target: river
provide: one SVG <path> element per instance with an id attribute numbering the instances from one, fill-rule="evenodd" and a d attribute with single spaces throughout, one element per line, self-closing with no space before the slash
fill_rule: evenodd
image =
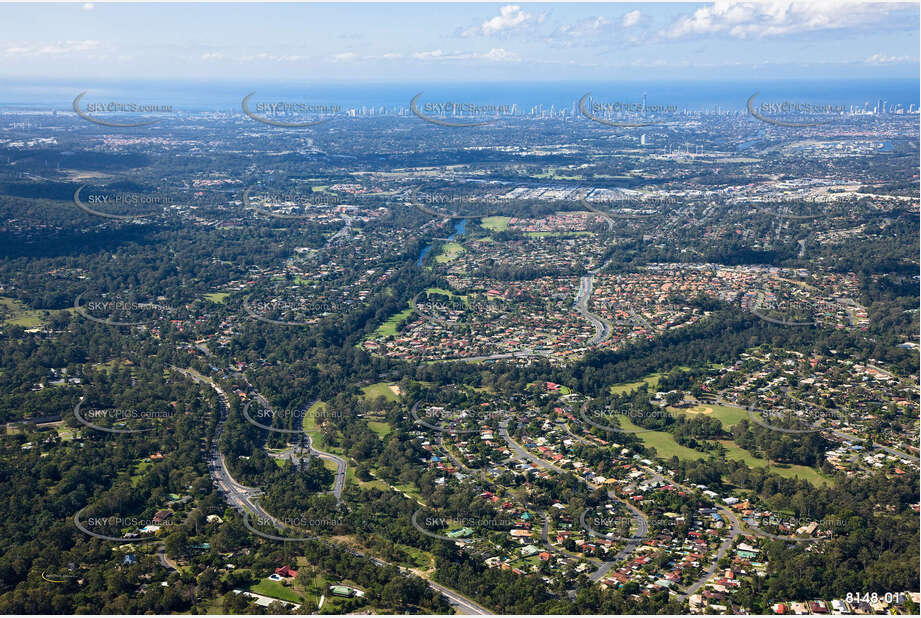
<path id="1" fill-rule="evenodd" d="M 466 229 L 467 219 L 461 219 L 463 220 L 456 221 L 454 225 L 454 233 L 446 239 L 449 241 L 453 240 L 456 236 L 464 234 Z M 432 249 L 433 245 L 430 243 L 421 250 L 417 263 L 417 265 L 421 266 L 425 257 Z"/>

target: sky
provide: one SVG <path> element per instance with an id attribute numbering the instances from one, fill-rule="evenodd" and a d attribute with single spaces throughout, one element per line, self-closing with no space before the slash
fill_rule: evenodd
<path id="1" fill-rule="evenodd" d="M 296 4 L 137 4 L 93 3 L 0 5 L 0 77 L 21 79 L 202 80 L 213 82 L 289 79 L 321 82 L 518 81 L 716 79 L 919 78 L 919 5 L 831 1 L 797 2 L 771 0 L 757 3 L 721 1 L 713 3 L 657 3 Z"/>

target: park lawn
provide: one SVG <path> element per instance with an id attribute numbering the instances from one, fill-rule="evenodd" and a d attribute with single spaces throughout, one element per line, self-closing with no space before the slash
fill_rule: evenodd
<path id="1" fill-rule="evenodd" d="M 381 382 L 369 385 L 360 388 L 364 394 L 365 399 L 375 399 L 380 396 L 384 397 L 386 401 L 390 402 L 397 401 L 399 397 L 390 387 L 395 385 L 391 382 Z"/>
<path id="2" fill-rule="evenodd" d="M 372 338 L 395 336 L 397 333 L 396 328 L 399 323 L 410 315 L 414 311 L 411 307 L 394 315 L 378 327 Z"/>
<path id="3" fill-rule="evenodd" d="M 774 473 L 786 478 L 798 477 L 809 482 L 815 486 L 829 484 L 830 481 L 813 468 L 799 465 L 780 466 L 772 464 L 766 460 L 754 456 L 730 440 L 719 441 L 727 450 L 726 459 L 741 461 L 751 468 L 763 467 Z M 636 434 L 646 446 L 656 448 L 658 457 L 666 459 L 676 456 L 681 460 L 694 461 L 701 458 L 707 459 L 710 454 L 679 445 L 670 433 L 653 431 Z M 635 430 L 642 428 L 634 424 L 625 416 L 619 415 L 617 417 L 623 429 Z"/>
<path id="4" fill-rule="evenodd" d="M 388 484 L 384 480 L 373 478 L 369 481 L 362 481 L 355 476 L 354 475 L 354 466 L 349 466 L 347 470 L 347 482 L 351 482 L 349 475 L 351 475 L 351 479 L 362 487 L 365 488 L 376 488 L 383 492 L 387 492 L 392 491 Z"/>
<path id="5" fill-rule="evenodd" d="M 319 412 L 326 409 L 326 402 L 318 401 L 312 405 L 304 416 L 303 427 L 305 432 L 310 436 L 313 447 L 319 450 L 330 452 L 335 452 L 335 449 L 327 448 L 324 435 L 320 428 L 317 418 Z"/>
<path id="6" fill-rule="evenodd" d="M 324 467 L 331 472 L 335 473 L 338 468 L 336 462 L 331 460 L 321 458 Z M 348 476 L 348 467 L 347 472 L 346 476 Z"/>
<path id="7" fill-rule="evenodd" d="M 431 553 L 415 547 L 398 543 L 394 543 L 395 546 L 409 555 L 411 562 L 406 563 L 408 566 L 422 568 L 423 570 L 427 570 L 431 569 L 434 562 L 434 557 Z"/>
<path id="8" fill-rule="evenodd" d="M 144 459 L 135 464 L 133 473 L 129 476 L 132 487 L 137 487 L 138 483 L 143 479 L 146 473 L 147 469 L 153 465 L 151 461 Z"/>
<path id="9" fill-rule="evenodd" d="M 740 447 L 731 440 L 721 440 L 719 441 L 727 450 L 727 458 L 743 462 L 751 468 L 767 468 L 770 472 L 786 478 L 798 477 L 815 486 L 832 484 L 830 480 L 815 469 L 807 466 L 787 464 L 779 465 L 773 464 L 767 460 L 754 456 L 748 451 Z"/>
<path id="10" fill-rule="evenodd" d="M 224 304 L 226 299 L 230 294 L 225 292 L 215 292 L 215 293 L 204 294 L 205 299 L 218 304 Z"/>
<path id="11" fill-rule="evenodd" d="M 61 440 L 66 441 L 72 440 L 76 438 L 78 434 L 77 430 L 75 428 L 71 428 L 64 425 L 60 425 L 55 427 L 55 431 L 56 430 Z"/>
<path id="12" fill-rule="evenodd" d="M 704 404 L 688 408 L 675 408 L 669 407 L 668 410 L 674 414 L 684 414 L 692 416 L 700 416 L 716 418 L 720 421 L 724 430 L 728 430 L 741 420 L 748 418 L 748 413 L 743 409 L 716 405 Z"/>
<path id="13" fill-rule="evenodd" d="M 657 431 L 647 431 L 642 433 L 634 434 L 648 447 L 655 447 L 658 458 L 669 459 L 674 456 L 684 460 L 695 461 L 701 458 L 705 459 L 709 456 L 704 453 L 678 444 L 670 433 Z M 634 424 L 624 415 L 616 415 L 622 429 L 629 430 L 639 430 L 643 428 Z"/>
<path id="14" fill-rule="evenodd" d="M 400 484 L 394 484 L 393 488 L 400 492 L 401 492 L 408 496 L 412 499 L 420 503 L 425 504 L 425 502 L 421 498 L 421 493 L 414 483 L 402 483 Z"/>
<path id="15" fill-rule="evenodd" d="M 448 242 L 443 245 L 441 253 L 435 257 L 436 263 L 446 263 L 452 261 L 461 254 L 464 250 L 463 246 L 461 244 L 454 242 Z"/>
<path id="16" fill-rule="evenodd" d="M 481 220 L 481 226 L 492 231 L 502 231 L 507 230 L 511 217 L 503 216 L 489 216 L 491 217 L 486 217 Z"/>
<path id="17" fill-rule="evenodd" d="M 388 434 L 392 432 L 392 428 L 389 423 L 382 421 L 368 421 L 367 424 L 370 429 L 381 439 L 385 439 Z"/>
<path id="18" fill-rule="evenodd" d="M 249 591 L 255 593 L 278 599 L 295 603 L 303 603 L 303 597 L 291 588 L 283 586 L 280 582 L 273 581 L 268 579 L 264 579 L 251 587 Z"/>
<path id="19" fill-rule="evenodd" d="M 631 392 L 637 389 L 645 383 L 651 392 L 657 389 L 660 379 L 665 374 L 662 372 L 657 372 L 645 376 L 642 380 L 614 385 L 609 388 L 611 394 L 621 394 L 627 392 Z M 691 367 L 683 366 L 678 366 L 677 369 L 684 371 L 689 371 Z"/>
<path id="20" fill-rule="evenodd" d="M 75 310 L 71 308 L 60 310 L 52 310 L 30 309 L 20 301 L 12 298 L 0 296 L 0 316 L 6 316 L 2 323 L 12 326 L 19 326 L 27 329 L 32 328 L 36 328 L 42 325 L 45 319 L 53 315 L 65 312 L 73 313 Z"/>

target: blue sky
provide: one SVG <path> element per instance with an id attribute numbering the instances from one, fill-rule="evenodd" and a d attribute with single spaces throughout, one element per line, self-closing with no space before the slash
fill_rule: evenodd
<path id="1" fill-rule="evenodd" d="M 11 78 L 86 79 L 206 79 L 210 81 L 268 80 L 298 78 L 307 81 L 406 82 L 416 80 L 502 81 L 629 80 L 680 79 L 876 78 L 919 77 L 919 4 L 865 4 L 826 0 L 806 3 L 784 1 L 663 4 L 594 3 L 590 4 L 290 4 L 7 4 L 0 6 L 0 76 Z"/>

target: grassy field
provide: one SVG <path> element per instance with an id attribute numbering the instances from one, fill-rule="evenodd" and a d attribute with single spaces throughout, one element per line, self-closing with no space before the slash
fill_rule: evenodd
<path id="1" fill-rule="evenodd" d="M 428 552 L 414 547 L 398 543 L 394 543 L 397 547 L 407 553 L 410 557 L 412 561 L 411 566 L 421 568 L 425 570 L 431 569 L 432 565 L 434 562 L 434 556 Z"/>
<path id="2" fill-rule="evenodd" d="M 767 460 L 756 457 L 730 440 L 722 440 L 718 441 L 727 449 L 727 458 L 738 461 L 742 461 L 751 468 L 761 467 L 766 468 L 771 472 L 786 478 L 798 477 L 807 481 L 814 486 L 830 484 L 830 480 L 813 468 L 800 465 L 780 465 L 772 464 Z"/>
<path id="3" fill-rule="evenodd" d="M 723 429 L 727 431 L 741 420 L 748 418 L 748 414 L 744 409 L 715 405 L 704 404 L 685 409 L 668 407 L 669 411 L 675 414 L 682 414 L 690 416 L 701 416 L 717 418 L 721 422 Z"/>
<path id="4" fill-rule="evenodd" d="M 224 304 L 225 300 L 231 294 L 224 292 L 216 292 L 214 293 L 205 294 L 204 298 L 212 302 L 219 304 Z"/>
<path id="5" fill-rule="evenodd" d="M 326 445 L 324 435 L 320 429 L 317 417 L 321 411 L 325 410 L 326 405 L 323 401 L 318 401 L 312 405 L 304 416 L 303 426 L 306 433 L 310 436 L 313 446 L 320 450 L 332 452 Z"/>
<path id="6" fill-rule="evenodd" d="M 435 257 L 436 263 L 446 263 L 452 261 L 464 251 L 463 247 L 459 243 L 453 242 L 446 242 L 442 247 L 441 253 Z"/>
<path id="7" fill-rule="evenodd" d="M 386 436 L 393 430 L 389 423 L 381 421 L 368 421 L 367 424 L 370 429 L 382 439 L 386 438 Z"/>
<path id="8" fill-rule="evenodd" d="M 619 384 L 610 387 L 611 394 L 620 394 L 633 391 L 637 389 L 644 383 L 648 385 L 650 391 L 656 391 L 661 377 L 665 374 L 661 372 L 657 372 L 649 375 L 639 381 Z M 691 367 L 683 366 L 676 367 L 682 371 L 689 371 Z"/>
<path id="9" fill-rule="evenodd" d="M 283 586 L 280 582 L 265 579 L 251 587 L 249 591 L 255 593 L 278 599 L 295 603 L 303 603 L 302 596 L 291 588 Z"/>
<path id="10" fill-rule="evenodd" d="M 45 319 L 51 315 L 65 311 L 73 312 L 72 308 L 61 310 L 38 310 L 30 309 L 18 300 L 7 297 L 0 297 L 0 318 L 4 324 L 12 326 L 20 326 L 27 329 L 40 327 Z"/>
<path id="11" fill-rule="evenodd" d="M 104 363 L 97 363 L 92 365 L 93 369 L 96 371 L 102 372 L 106 374 L 110 374 L 122 361 L 118 359 L 112 359 Z"/>
<path id="12" fill-rule="evenodd" d="M 130 476 L 130 481 L 133 487 L 137 487 L 138 483 L 143 479 L 146 473 L 147 469 L 153 465 L 151 461 L 144 459 L 135 464 L 133 473 Z"/>
<path id="13" fill-rule="evenodd" d="M 706 459 L 707 455 L 701 452 L 681 445 L 676 442 L 671 434 L 667 432 L 651 431 L 647 431 L 635 435 L 648 447 L 655 447 L 658 457 L 666 459 L 676 456 L 680 459 L 693 461 L 702 458 Z M 639 430 L 644 428 L 636 425 L 624 415 L 616 415 L 622 429 L 629 430 Z"/>
<path id="14" fill-rule="evenodd" d="M 392 316 L 380 326 L 378 328 L 372 337 L 373 338 L 392 336 L 397 335 L 396 327 L 398 323 L 409 316 L 413 312 L 412 308 L 407 308 L 407 309 Z"/>
<path id="15" fill-rule="evenodd" d="M 486 217 L 481 220 L 481 226 L 492 231 L 502 231 L 507 230 L 511 217 L 501 216 L 493 216 L 491 217 Z"/>
<path id="16" fill-rule="evenodd" d="M 770 472 L 775 473 L 786 478 L 798 477 L 809 482 L 815 486 L 827 484 L 830 482 L 813 468 L 797 465 L 781 466 L 773 464 L 766 460 L 754 456 L 730 440 L 719 441 L 727 450 L 726 459 L 741 461 L 751 468 L 768 468 Z M 668 459 L 676 455 L 679 459 L 691 461 L 708 457 L 707 453 L 679 445 L 670 433 L 654 431 L 636 434 L 645 445 L 656 449 L 658 457 Z M 642 428 L 634 424 L 626 416 L 618 415 L 618 419 L 623 429 L 636 430 Z"/>
<path id="17" fill-rule="evenodd" d="M 331 460 L 325 459 L 321 459 L 324 467 L 331 472 L 334 473 L 336 472 L 338 468 L 336 462 Z"/>
<path id="18" fill-rule="evenodd" d="M 374 399 L 382 395 L 386 400 L 391 402 L 398 400 L 399 396 L 389 387 L 395 386 L 393 383 L 381 382 L 362 387 L 362 390 L 366 399 Z"/>

